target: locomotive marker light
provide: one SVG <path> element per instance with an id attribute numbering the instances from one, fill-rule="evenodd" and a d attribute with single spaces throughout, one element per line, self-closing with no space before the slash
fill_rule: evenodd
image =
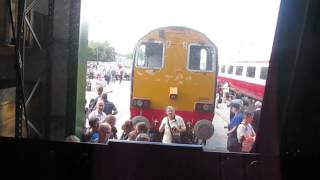
<path id="1" fill-rule="evenodd" d="M 140 108 L 149 108 L 151 103 L 151 101 L 149 99 L 135 98 L 132 100 L 132 105 Z"/>
<path id="2" fill-rule="evenodd" d="M 206 111 L 210 110 L 209 109 L 209 105 L 208 104 L 204 104 L 203 106 L 203 110 Z"/>
<path id="3" fill-rule="evenodd" d="M 214 111 L 213 104 L 198 102 L 196 103 L 195 104 L 195 109 L 196 111 L 205 112 L 212 112 Z"/>
<path id="4" fill-rule="evenodd" d="M 143 101 L 141 100 L 137 100 L 137 104 L 136 102 L 137 106 L 142 107 L 143 105 Z"/>

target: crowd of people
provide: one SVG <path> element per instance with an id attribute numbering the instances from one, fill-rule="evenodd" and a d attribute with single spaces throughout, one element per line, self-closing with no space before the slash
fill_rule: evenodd
<path id="1" fill-rule="evenodd" d="M 95 143 L 99 143 L 106 144 L 111 139 L 117 140 L 140 141 L 152 141 L 152 137 L 150 128 L 146 122 L 139 122 L 135 123 L 131 120 L 126 120 L 121 127 L 122 133 L 120 137 L 117 136 L 118 129 L 116 127 L 117 119 L 115 115 L 119 112 L 114 104 L 114 103 L 108 100 L 108 92 L 105 92 L 102 86 L 97 87 L 97 88 L 97 97 L 91 100 L 89 104 L 89 108 L 86 109 L 86 122 L 83 129 L 83 134 L 81 138 L 77 138 L 76 136 L 71 136 L 67 137 L 66 141 Z M 166 116 L 164 117 L 158 130 L 158 132 L 163 133 L 162 143 L 181 143 L 181 133 L 186 132 L 186 126 L 183 119 L 179 116 L 175 114 L 175 108 L 172 106 L 168 106 L 165 110 Z"/>
<path id="2" fill-rule="evenodd" d="M 259 101 L 255 101 L 254 106 L 254 111 L 249 110 L 250 101 L 247 97 L 242 97 L 240 93 L 236 92 L 235 97 L 231 97 L 227 94 L 229 93 L 225 94 L 219 93 L 219 96 L 224 96 L 231 101 L 228 106 L 230 107 L 230 120 L 228 125 L 226 128 L 228 129 L 227 134 L 227 150 L 231 152 L 250 152 L 254 144 L 258 130 L 260 118 L 260 114 L 262 103 Z"/>
<path id="3" fill-rule="evenodd" d="M 99 80 L 104 80 L 108 84 L 111 82 L 116 82 L 118 79 L 120 84 L 123 80 L 130 80 L 131 75 L 131 71 L 130 68 L 125 68 L 125 67 L 121 65 L 113 66 L 103 66 L 103 68 L 98 68 L 98 66 L 94 64 L 92 64 L 86 68 L 88 68 L 88 78 L 91 79 L 95 78 Z"/>
<path id="4" fill-rule="evenodd" d="M 73 136 L 68 137 L 66 141 L 97 143 L 107 143 L 110 139 L 136 141 L 152 141 L 152 137 L 150 133 L 150 127 L 144 122 L 139 122 L 135 124 L 132 120 L 126 120 L 122 126 L 121 125 L 122 133 L 119 139 L 117 135 L 118 130 L 116 127 L 117 119 L 115 115 L 119 112 L 114 104 L 114 103 L 108 100 L 108 91 L 104 92 L 103 87 L 99 86 L 97 89 L 97 97 L 89 103 L 89 107 L 86 111 L 87 116 L 82 138 L 80 139 Z M 249 100 L 243 97 L 238 93 L 233 97 L 219 89 L 218 90 L 219 97 L 217 105 L 221 103 L 223 97 L 229 101 L 230 113 L 230 121 L 227 127 L 227 150 L 231 152 L 250 152 L 254 144 L 258 132 L 260 113 L 262 104 L 259 100 L 255 102 L 255 111 L 248 111 Z M 175 108 L 172 106 L 167 106 L 165 110 L 166 116 L 163 118 L 158 130 L 156 131 L 162 135 L 162 143 L 181 143 L 181 134 L 186 132 L 186 126 L 182 117 L 175 114 Z"/>

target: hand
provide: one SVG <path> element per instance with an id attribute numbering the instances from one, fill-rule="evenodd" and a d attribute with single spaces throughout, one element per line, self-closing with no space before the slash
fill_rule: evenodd
<path id="1" fill-rule="evenodd" d="M 160 134 L 161 133 L 163 132 L 165 128 L 165 124 L 161 124 L 159 130 Z"/>
<path id="2" fill-rule="evenodd" d="M 254 142 L 254 137 L 252 136 L 246 136 L 245 139 L 247 142 Z"/>
<path id="3" fill-rule="evenodd" d="M 180 132 L 178 128 L 176 127 L 172 127 L 172 131 L 176 133 L 179 132 Z"/>

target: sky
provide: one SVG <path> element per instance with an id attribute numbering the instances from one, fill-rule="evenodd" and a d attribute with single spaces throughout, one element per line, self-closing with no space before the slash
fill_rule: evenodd
<path id="1" fill-rule="evenodd" d="M 140 38 L 149 32 L 160 27 L 171 26 L 180 26 L 189 27 L 205 34 L 218 47 L 219 59 L 226 61 L 243 60 L 254 61 L 259 60 L 268 61 L 270 58 L 279 9 L 280 0 L 133 0 L 83 0 L 81 19 L 89 23 L 89 40 L 94 41 L 107 41 L 115 48 L 116 52 L 124 54 L 132 53 L 135 45 Z"/>

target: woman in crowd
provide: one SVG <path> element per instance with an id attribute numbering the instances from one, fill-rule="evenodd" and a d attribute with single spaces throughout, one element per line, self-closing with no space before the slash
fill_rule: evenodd
<path id="1" fill-rule="evenodd" d="M 241 151 L 244 152 L 250 152 L 255 141 L 256 135 L 255 131 L 254 130 L 251 125 L 253 118 L 253 113 L 247 111 L 246 110 L 243 116 L 243 121 L 239 125 L 237 129 L 237 138 L 239 142 L 240 144 L 241 142 Z"/>

